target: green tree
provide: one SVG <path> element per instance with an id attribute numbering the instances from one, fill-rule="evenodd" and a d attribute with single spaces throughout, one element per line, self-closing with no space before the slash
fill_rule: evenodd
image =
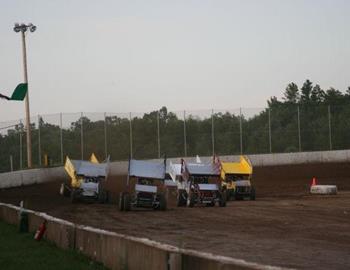
<path id="1" fill-rule="evenodd" d="M 311 92 L 311 94 L 310 98 L 312 103 L 320 104 L 320 103 L 324 102 L 325 97 L 325 93 L 317 83 L 313 88 Z"/>
<path id="2" fill-rule="evenodd" d="M 325 94 L 325 103 L 331 105 L 339 105 L 343 103 L 346 99 L 344 95 L 340 91 L 333 88 L 331 88 L 327 90 Z"/>
<path id="3" fill-rule="evenodd" d="M 300 99 L 301 103 L 306 104 L 310 102 L 311 94 L 313 88 L 312 83 L 311 81 L 307 79 L 304 83 L 301 89 L 301 97 Z"/>
<path id="4" fill-rule="evenodd" d="M 289 83 L 285 90 L 283 99 L 285 102 L 294 104 L 298 103 L 300 99 L 300 95 L 298 87 L 295 83 Z"/>

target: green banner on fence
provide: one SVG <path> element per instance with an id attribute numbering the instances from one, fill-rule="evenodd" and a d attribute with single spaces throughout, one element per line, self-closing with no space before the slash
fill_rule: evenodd
<path id="1" fill-rule="evenodd" d="M 28 84 L 26 83 L 20 83 L 15 89 L 10 99 L 10 100 L 23 101 L 27 93 L 28 89 Z"/>
<path id="2" fill-rule="evenodd" d="M 7 95 L 0 94 L 0 98 L 2 98 L 8 100 L 23 101 L 26 96 L 28 89 L 28 84 L 26 83 L 21 83 L 19 84 L 18 84 L 13 93 L 11 97 L 5 96 Z"/>

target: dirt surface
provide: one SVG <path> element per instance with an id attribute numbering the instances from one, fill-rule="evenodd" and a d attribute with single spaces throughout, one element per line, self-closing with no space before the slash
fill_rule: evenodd
<path id="1" fill-rule="evenodd" d="M 117 195 L 125 186 L 125 176 L 116 176 L 108 180 L 107 186 L 112 193 L 112 203 L 107 205 L 81 203 L 72 205 L 69 200 L 58 195 L 59 183 L 55 182 L 25 187 L 0 190 L 0 201 L 18 204 L 20 200 L 24 200 L 27 208 L 43 211 L 55 216 L 81 224 L 89 225 L 131 235 L 139 236 L 179 246 L 247 260 L 252 262 L 303 269 L 350 269 L 350 163 L 327 163 L 254 168 L 254 183 L 257 194 L 257 201 L 232 201 L 224 208 L 214 207 L 175 208 L 174 203 L 174 191 L 169 192 L 170 209 L 164 212 L 148 210 L 137 210 L 130 212 L 119 212 L 116 205 Z M 312 196 L 307 193 L 309 185 L 314 175 L 320 184 L 337 184 L 339 192 L 337 196 Z"/>

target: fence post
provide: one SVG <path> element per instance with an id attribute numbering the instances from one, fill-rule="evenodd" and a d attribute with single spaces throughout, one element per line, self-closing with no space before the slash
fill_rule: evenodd
<path id="1" fill-rule="evenodd" d="M 84 149 L 83 134 L 83 112 L 81 112 L 81 119 L 80 117 L 81 123 L 81 160 L 85 159 L 84 158 Z"/>
<path id="2" fill-rule="evenodd" d="M 301 134 L 300 119 L 300 110 L 298 105 L 297 108 L 297 112 L 298 128 L 298 136 L 299 148 L 299 152 L 301 152 Z"/>
<path id="3" fill-rule="evenodd" d="M 40 115 L 38 115 L 38 163 L 40 167 L 41 165 L 41 122 Z"/>
<path id="4" fill-rule="evenodd" d="M 216 155 L 215 154 L 215 139 L 214 135 L 215 137 L 214 130 L 215 132 L 214 127 L 214 111 L 212 108 L 211 118 L 212 126 L 211 130 L 212 136 L 212 156 Z"/>
<path id="5" fill-rule="evenodd" d="M 157 134 L 158 150 L 158 157 L 159 159 L 161 154 L 160 143 L 160 121 L 159 117 L 160 119 L 159 111 L 157 111 Z"/>
<path id="6" fill-rule="evenodd" d="M 331 151 L 332 149 L 332 136 L 331 121 L 331 116 L 330 105 L 328 105 L 328 118 L 329 122 L 328 120 L 329 124 L 329 145 Z"/>
<path id="7" fill-rule="evenodd" d="M 22 145 L 22 135 L 23 129 L 22 120 L 20 120 L 20 128 L 19 135 L 20 151 L 20 169 L 24 168 L 23 167 L 23 160 Z"/>
<path id="8" fill-rule="evenodd" d="M 130 131 L 129 130 L 130 138 L 130 158 L 134 157 L 133 156 L 133 147 L 132 132 L 132 125 L 131 112 L 129 113 L 129 117 Z"/>
<path id="9" fill-rule="evenodd" d="M 272 141 L 271 126 L 271 108 L 268 108 L 268 117 L 269 133 L 269 148 L 271 154 L 272 152 Z"/>
<path id="10" fill-rule="evenodd" d="M 239 116 L 240 120 L 240 150 L 242 156 L 243 153 L 243 145 L 242 130 L 242 110 L 240 107 L 240 118 Z"/>
<path id="11" fill-rule="evenodd" d="M 187 138 L 186 129 L 186 111 L 184 111 L 184 156 L 187 157 L 187 140 L 186 136 Z"/>
<path id="12" fill-rule="evenodd" d="M 60 142 L 61 158 L 61 164 L 63 164 L 63 138 L 62 123 L 62 113 L 60 113 Z"/>
<path id="13" fill-rule="evenodd" d="M 10 165 L 11 173 L 13 170 L 13 157 L 14 156 L 10 155 Z"/>
<path id="14" fill-rule="evenodd" d="M 107 126 L 106 115 L 106 111 L 104 114 L 104 146 L 105 154 L 105 158 L 106 160 L 108 155 L 107 142 Z"/>

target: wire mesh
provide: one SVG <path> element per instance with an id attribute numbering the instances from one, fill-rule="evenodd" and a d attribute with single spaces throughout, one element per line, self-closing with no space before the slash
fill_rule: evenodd
<path id="1" fill-rule="evenodd" d="M 111 160 L 127 160 L 130 156 L 131 143 L 130 138 L 130 121 L 128 113 L 121 113 L 117 114 L 113 113 L 106 113 L 106 134 L 107 150 L 107 154 L 110 155 Z"/>
<path id="2" fill-rule="evenodd" d="M 210 156 L 214 153 L 220 155 L 272 153 L 350 149 L 350 143 L 348 136 L 350 129 L 350 107 L 346 105 L 329 106 L 325 105 L 307 105 L 283 104 L 283 106 L 276 105 L 271 108 L 247 108 L 227 110 L 206 110 L 169 112 L 165 106 L 159 110 L 148 113 L 67 113 L 46 115 L 31 117 L 32 145 L 32 158 L 34 167 L 43 166 L 43 156 L 48 155 L 51 165 L 62 164 L 65 156 L 75 159 L 88 159 L 91 153 L 95 153 L 101 160 L 110 155 L 111 160 L 126 160 L 131 156 L 138 159 L 149 159 L 161 156 L 173 157 L 194 156 Z M 0 172 L 15 170 L 27 167 L 27 154 L 25 120 L 0 122 Z"/>
<path id="3" fill-rule="evenodd" d="M 317 106 L 311 105 L 300 106 L 300 122 L 301 144 L 301 151 L 318 151 L 329 150 L 329 137 L 328 114 L 328 105 L 319 105 Z"/>
<path id="4" fill-rule="evenodd" d="M 298 109 L 297 105 L 284 106 L 284 109 L 270 109 L 271 135 L 271 144 L 272 152 L 276 153 L 293 152 L 299 152 L 299 134 L 298 113 Z"/>
<path id="5" fill-rule="evenodd" d="M 268 111 L 267 109 L 253 108 L 241 108 L 242 124 L 242 154 L 257 154 L 268 153 L 270 152 L 269 135 L 269 126 Z"/>
<path id="6" fill-rule="evenodd" d="M 330 117 L 329 121 L 331 129 L 330 136 L 331 134 L 331 141 L 332 149 L 337 150 L 346 149 L 350 149 L 350 142 L 349 138 L 350 130 L 350 106 L 346 105 L 339 105 L 337 106 L 330 106 Z"/>
<path id="7" fill-rule="evenodd" d="M 60 114 L 53 114 L 51 115 L 45 115 L 37 117 L 37 125 L 35 135 L 36 133 L 36 141 L 33 137 L 33 160 L 36 164 L 40 165 L 44 164 L 44 158 L 46 154 L 50 165 L 56 165 L 61 164 L 61 160 L 60 133 Z"/>
<path id="8" fill-rule="evenodd" d="M 74 159 L 81 159 L 82 155 L 81 148 L 81 113 L 68 113 L 66 114 L 62 114 L 62 135 L 63 155 L 64 157 L 68 156 L 69 158 Z"/>
<path id="9" fill-rule="evenodd" d="M 132 136 L 133 146 L 133 150 L 132 157 L 137 159 L 158 158 L 158 153 L 157 122 L 157 111 L 154 111 L 150 113 L 131 113 Z"/>
<path id="10" fill-rule="evenodd" d="M 165 110 L 160 110 L 159 118 L 160 134 L 160 149 L 161 155 L 165 155 L 168 157 L 176 157 L 185 156 L 185 149 L 184 145 L 185 141 L 184 134 L 184 112 L 169 112 Z"/>
<path id="11" fill-rule="evenodd" d="M 84 159 L 89 159 L 89 158 L 93 152 L 99 160 L 103 160 L 106 158 L 105 147 L 104 149 L 105 143 L 105 117 L 104 113 L 83 113 L 83 149 Z"/>
<path id="12" fill-rule="evenodd" d="M 212 110 L 201 110 L 199 111 L 186 111 L 186 130 L 187 152 L 187 156 L 197 156 L 195 155 L 204 156 L 209 156 L 213 154 L 212 151 Z"/>
<path id="13" fill-rule="evenodd" d="M 214 126 L 214 135 L 215 141 L 214 139 L 215 153 L 218 155 L 234 155 L 240 153 L 240 109 L 234 110 L 223 110 L 225 111 L 214 110 L 213 120 Z"/>
<path id="14" fill-rule="evenodd" d="M 14 121 L 8 121 L 0 123 L 0 147 L 1 151 L 0 156 L 0 172 L 5 172 L 11 170 L 11 155 L 12 157 L 12 166 L 13 170 L 19 170 L 21 166 L 21 150 L 23 154 L 24 153 L 20 146 L 20 135 L 23 140 L 23 131 L 24 127 L 19 120 Z M 22 159 L 22 165 L 23 163 L 23 157 Z"/>

